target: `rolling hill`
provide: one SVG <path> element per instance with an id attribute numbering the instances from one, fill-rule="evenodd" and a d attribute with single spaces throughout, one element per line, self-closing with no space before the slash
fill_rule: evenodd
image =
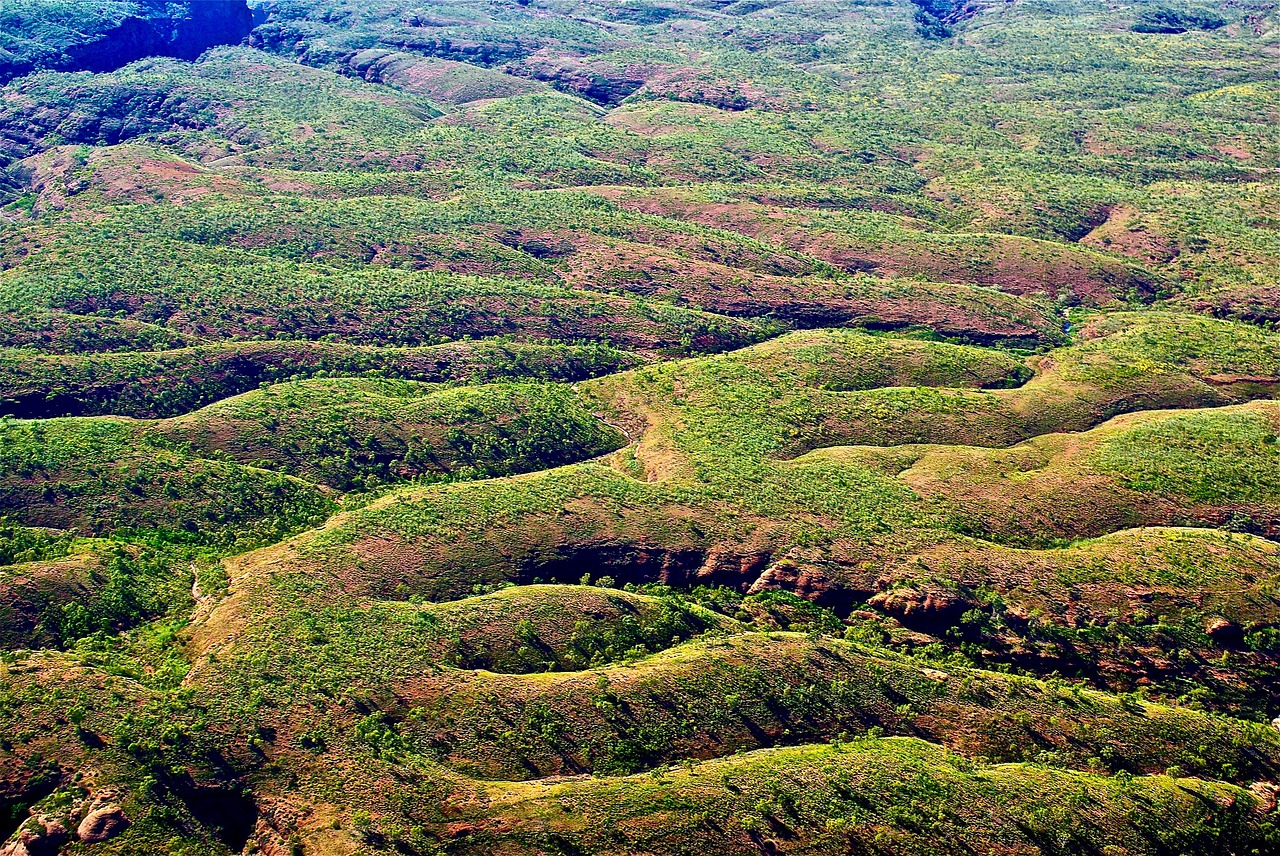
<path id="1" fill-rule="evenodd" d="M 1280 852 L 1280 21 L 1272 2 L 1033 0 L 379 0 L 0 0 L 0 856 L 705 855 L 1266 856 Z"/>

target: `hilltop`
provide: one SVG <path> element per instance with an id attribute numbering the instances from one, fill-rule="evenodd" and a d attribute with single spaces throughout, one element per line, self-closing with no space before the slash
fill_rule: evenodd
<path id="1" fill-rule="evenodd" d="M 1280 849 L 1280 125 L 1280 21 L 1271 3 L 887 0 L 564 0 L 161 2 L 0 1 L 0 855 L 105 854 L 876 854 L 1272 854 Z"/>

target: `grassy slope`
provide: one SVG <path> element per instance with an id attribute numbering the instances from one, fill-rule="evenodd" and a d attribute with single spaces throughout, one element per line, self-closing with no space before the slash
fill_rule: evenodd
<path id="1" fill-rule="evenodd" d="M 33 802 L 75 827 L 90 793 L 122 802 L 133 824 L 101 852 L 380 852 L 1045 852 L 1271 852 L 1277 845 L 1265 781 L 1275 781 L 1277 664 L 1275 402 L 1280 350 L 1274 332 L 1275 11 L 1233 6 L 1219 30 L 1149 35 L 1128 28 L 1149 11 L 1077 3 L 964 9 L 935 23 L 916 5 L 573 3 L 572 8 L 440 2 L 425 12 L 334 0 L 277 7 L 249 47 L 215 51 L 197 64 L 150 60 L 108 75 L 33 75 L 0 92 L 1 159 L 38 154 L 0 175 L 0 309 L 5 409 L 25 416 L 142 416 L 6 423 L 4 480 L 19 522 L 98 525 L 111 539 L 0 526 L 3 643 L 68 649 L 5 655 L 0 677 L 0 806 L 17 821 Z M 590 414 L 602 413 L 634 441 L 607 459 L 511 477 L 399 489 L 279 545 L 228 557 L 316 522 L 331 494 L 284 472 L 350 490 L 389 480 L 507 474 L 597 455 L 621 441 Z M 641 359 L 707 354 L 772 339 L 734 353 L 641 366 Z M 1037 350 L 1035 354 L 941 344 L 937 339 Z M 806 329 L 852 324 L 910 336 Z M 512 341 L 438 343 L 502 332 Z M 1069 677 L 1039 681 L 975 668 Z M 186 519 L 197 534 L 155 531 Z"/>
<path id="2" fill-rule="evenodd" d="M 638 356 L 606 346 L 527 343 L 495 339 L 408 348 L 347 345 L 333 342 L 261 341 L 219 343 L 154 352 L 125 352 L 91 355 L 44 355 L 13 349 L 0 352 L 0 372 L 8 391 L 3 404 L 12 415 L 29 418 L 108 414 L 147 418 L 177 416 L 270 382 L 328 376 L 388 377 L 420 382 L 460 383 L 522 378 L 553 381 L 575 381 L 640 364 Z"/>
<path id="3" fill-rule="evenodd" d="M 567 387 L 547 384 L 517 383 L 448 388 L 402 381 L 334 379 L 272 386 L 224 401 L 183 417 L 158 423 L 153 431 L 168 441 L 293 474 L 343 490 L 430 476 L 478 477 L 541 469 L 610 452 L 622 444 L 623 438 L 588 412 Z"/>

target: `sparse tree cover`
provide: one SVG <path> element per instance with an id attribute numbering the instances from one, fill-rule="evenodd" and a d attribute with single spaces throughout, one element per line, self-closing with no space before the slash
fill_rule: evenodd
<path id="1" fill-rule="evenodd" d="M 1280 854 L 1280 16 L 1265 0 L 967 0 L 0 0 L 0 856 L 723 854 L 1152 856 Z"/>

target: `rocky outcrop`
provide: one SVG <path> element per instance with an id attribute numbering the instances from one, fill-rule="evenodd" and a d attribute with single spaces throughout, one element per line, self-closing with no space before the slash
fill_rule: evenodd
<path id="1" fill-rule="evenodd" d="M 426 59 L 408 54 L 376 48 L 357 52 L 347 62 L 346 71 L 367 81 L 387 85 L 428 98 L 439 103 L 463 104 L 478 100 L 509 97 L 543 91 L 546 87 L 534 80 L 514 76 L 473 64 L 440 59 Z"/>
<path id="2" fill-rule="evenodd" d="M 0 856 L 55 856 L 68 837 L 68 831 L 58 819 L 35 818 L 22 827 L 7 844 L 0 848 Z"/>
<path id="3" fill-rule="evenodd" d="M 1241 627 L 1228 619 L 1221 617 L 1211 618 L 1206 624 L 1205 633 L 1217 644 L 1224 647 L 1236 647 L 1243 642 L 1244 631 Z"/>
<path id="4" fill-rule="evenodd" d="M 13 26 L 15 40 L 21 49 L 0 63 L 0 83 L 34 71 L 44 70 L 108 72 L 148 56 L 170 56 L 191 61 L 213 46 L 238 43 L 246 38 L 253 26 L 252 14 L 245 0 L 186 0 L 180 3 L 161 0 L 120 1 L 100 16 L 89 16 L 74 29 L 64 28 L 57 20 L 41 21 L 42 5 L 30 5 L 29 18 L 19 18 Z"/>
<path id="5" fill-rule="evenodd" d="M 546 82 L 558 90 L 575 95 L 598 104 L 611 107 L 619 104 L 627 97 L 641 88 L 652 69 L 644 65 L 629 65 L 608 61 L 556 55 L 548 52 L 541 52 L 520 62 L 507 64 L 505 71 L 510 75 Z"/>
<path id="6" fill-rule="evenodd" d="M 872 592 L 853 589 L 835 583 L 828 574 L 820 569 L 788 558 L 784 558 L 770 565 L 748 589 L 748 594 L 756 594 L 767 591 L 789 591 L 800 597 L 831 609 L 839 615 L 847 615 L 857 603 L 864 601 Z"/>
<path id="7" fill-rule="evenodd" d="M 1259 781 L 1251 784 L 1249 788 L 1256 801 L 1255 806 L 1255 813 L 1265 816 L 1276 810 L 1280 791 L 1280 786 L 1271 782 Z"/>
<path id="8" fill-rule="evenodd" d="M 119 805 L 107 804 L 91 810 L 80 823 L 77 829 L 77 835 L 81 842 L 94 843 L 107 840 L 119 834 L 128 826 L 129 822 L 123 810 Z"/>
<path id="9" fill-rule="evenodd" d="M 931 633 L 938 633 L 954 625 L 965 612 L 977 606 L 976 602 L 955 592 L 937 588 L 901 587 L 879 593 L 868 601 L 868 605 L 895 618 L 905 627 Z"/>

